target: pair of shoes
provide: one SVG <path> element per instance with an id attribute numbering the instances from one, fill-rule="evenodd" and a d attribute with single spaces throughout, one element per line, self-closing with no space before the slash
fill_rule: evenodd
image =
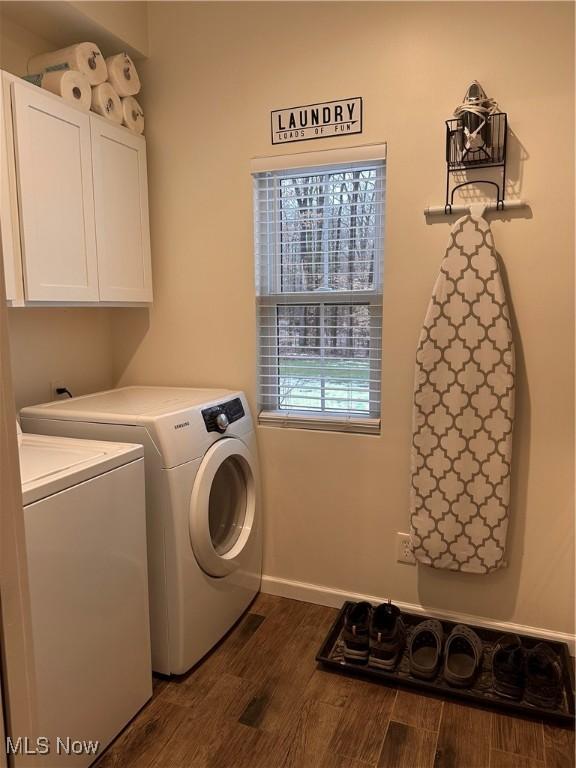
<path id="1" fill-rule="evenodd" d="M 368 664 L 385 670 L 393 670 L 401 657 L 405 646 L 406 631 L 401 617 L 400 610 L 389 601 L 374 608 L 366 601 L 351 604 L 346 614 L 342 636 L 344 647 L 344 657 L 347 662 L 357 664 Z"/>
<path id="2" fill-rule="evenodd" d="M 472 684 L 481 665 L 483 650 L 482 642 L 476 633 L 468 626 L 461 624 L 455 625 L 445 642 L 443 627 L 440 621 L 431 619 L 424 621 L 417 625 L 410 639 L 408 652 L 410 673 L 417 677 L 429 680 L 435 678 L 440 669 L 442 658 L 444 659 L 443 672 L 444 679 L 451 685 L 457 687 L 466 687 Z"/>
<path id="3" fill-rule="evenodd" d="M 508 634 L 499 638 L 495 645 L 492 660 L 493 686 L 496 693 L 501 696 L 516 700 L 524 699 L 532 705 L 547 708 L 554 708 L 558 703 L 562 694 L 562 669 L 559 657 L 544 643 L 539 643 L 531 649 L 524 649 L 518 635 Z"/>

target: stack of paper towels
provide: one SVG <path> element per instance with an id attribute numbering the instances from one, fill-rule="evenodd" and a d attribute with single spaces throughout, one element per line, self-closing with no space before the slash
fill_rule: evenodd
<path id="1" fill-rule="evenodd" d="M 141 86 L 139 77 L 133 62 L 127 53 L 119 53 L 105 59 L 96 44 L 87 42 L 77 44 L 52 52 L 32 57 L 28 63 L 28 75 L 25 79 L 60 96 L 84 111 L 92 110 L 117 124 L 123 124 L 137 134 L 142 134 L 144 129 L 144 113 L 134 96 L 139 93 Z"/>

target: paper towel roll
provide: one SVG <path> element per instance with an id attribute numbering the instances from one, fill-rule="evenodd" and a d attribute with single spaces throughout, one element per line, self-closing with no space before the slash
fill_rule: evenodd
<path id="1" fill-rule="evenodd" d="M 136 134 L 142 134 L 144 130 L 144 113 L 138 101 L 132 96 L 122 98 L 123 124 Z"/>
<path id="2" fill-rule="evenodd" d="M 140 90 L 141 86 L 138 74 L 133 62 L 127 53 L 120 53 L 105 59 L 108 71 L 108 79 L 120 97 L 135 96 Z"/>
<path id="3" fill-rule="evenodd" d="M 118 124 L 122 124 L 123 114 L 121 100 L 110 83 L 106 82 L 98 85 L 92 88 L 91 101 L 91 106 L 92 110 L 112 121 Z"/>
<path id="4" fill-rule="evenodd" d="M 44 71 L 54 67 L 60 67 L 66 64 L 69 69 L 79 71 L 85 75 L 92 86 L 98 85 L 107 79 L 107 69 L 106 62 L 97 46 L 89 42 L 85 42 L 44 54 L 32 57 L 28 62 L 28 74 Z"/>
<path id="5" fill-rule="evenodd" d="M 91 104 L 91 88 L 89 83 L 87 77 L 80 72 L 72 70 L 58 70 L 60 71 L 45 72 L 42 74 L 40 84 L 42 88 L 58 95 L 83 111 L 89 111 Z"/>

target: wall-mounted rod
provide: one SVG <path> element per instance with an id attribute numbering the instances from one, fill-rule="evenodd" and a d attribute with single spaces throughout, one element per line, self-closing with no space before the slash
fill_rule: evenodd
<path id="1" fill-rule="evenodd" d="M 471 204 L 466 205 L 438 206 L 431 206 L 424 209 L 425 216 L 447 215 L 454 214 L 465 214 L 469 212 Z M 502 212 L 530 207 L 529 202 L 522 200 L 507 200 L 501 203 L 487 203 L 484 210 L 487 212 L 497 211 Z"/>

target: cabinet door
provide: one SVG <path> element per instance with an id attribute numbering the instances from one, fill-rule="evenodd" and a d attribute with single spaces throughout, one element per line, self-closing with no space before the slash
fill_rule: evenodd
<path id="1" fill-rule="evenodd" d="M 144 138 L 112 124 L 100 117 L 91 116 L 96 229 L 100 295 L 101 301 L 127 302 L 152 302 L 152 290 L 147 181 L 146 146 Z"/>
<path id="2" fill-rule="evenodd" d="M 56 97 L 28 84 L 15 82 L 12 86 L 15 144 L 25 298 L 30 301 L 98 301 L 98 282 L 94 215 L 89 116 Z"/>

